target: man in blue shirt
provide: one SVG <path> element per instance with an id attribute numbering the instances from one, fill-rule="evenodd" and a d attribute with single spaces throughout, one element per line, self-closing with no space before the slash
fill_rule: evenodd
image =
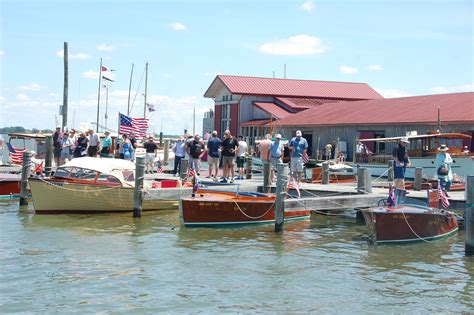
<path id="1" fill-rule="evenodd" d="M 291 160 L 290 169 L 294 177 L 295 172 L 297 176 L 298 185 L 302 179 L 303 165 L 304 167 L 303 156 L 307 154 L 308 143 L 306 139 L 302 137 L 302 132 L 297 129 L 295 137 L 291 139 L 289 146 L 291 153 Z"/>
<path id="2" fill-rule="evenodd" d="M 215 181 L 217 181 L 218 170 L 219 166 L 219 149 L 222 143 L 222 140 L 218 137 L 217 136 L 217 131 L 213 131 L 211 137 L 208 141 L 207 147 L 208 155 L 207 160 L 209 167 L 209 176 Z M 213 174 L 212 170 L 213 168 L 213 164 L 215 169 L 215 173 Z"/>
<path id="3" fill-rule="evenodd" d="M 173 173 L 177 176 L 178 176 L 181 170 L 181 161 L 185 156 L 186 153 L 185 148 L 185 142 L 183 137 L 180 137 L 176 142 L 172 149 L 175 155 L 174 162 L 174 166 Z"/>
<path id="4" fill-rule="evenodd" d="M 282 161 L 284 150 L 284 146 L 281 140 L 282 137 L 281 134 L 276 134 L 275 136 L 275 140 L 276 141 L 272 142 L 270 154 L 271 171 L 271 175 L 272 181 L 275 180 L 275 171 L 276 173 L 277 164 L 282 163 L 283 159 Z"/>

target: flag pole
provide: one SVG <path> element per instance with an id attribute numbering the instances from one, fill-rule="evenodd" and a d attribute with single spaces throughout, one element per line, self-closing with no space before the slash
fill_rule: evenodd
<path id="1" fill-rule="evenodd" d="M 98 94 L 97 111 L 97 117 L 96 128 L 96 132 L 99 132 L 99 118 L 100 100 L 101 83 L 102 75 L 102 58 L 100 59 L 99 76 L 99 81 Z"/>
<path id="2" fill-rule="evenodd" d="M 130 78 L 129 85 L 128 101 L 127 110 L 127 116 L 131 115 L 130 114 L 129 112 L 130 110 L 130 100 L 131 92 L 132 78 L 133 74 L 134 64 L 132 63 Z"/>
<path id="3" fill-rule="evenodd" d="M 148 70 L 148 62 L 146 62 L 145 75 L 145 85 L 144 102 L 144 113 L 143 118 L 146 118 L 147 99 L 147 86 Z"/>

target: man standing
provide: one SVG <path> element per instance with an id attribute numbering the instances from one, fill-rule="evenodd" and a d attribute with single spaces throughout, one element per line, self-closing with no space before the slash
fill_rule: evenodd
<path id="1" fill-rule="evenodd" d="M 100 155 L 102 157 L 108 157 L 110 153 L 112 144 L 112 140 L 110 136 L 110 132 L 109 131 L 105 131 L 105 137 L 102 144 L 102 147 Z"/>
<path id="2" fill-rule="evenodd" d="M 246 154 L 248 146 L 242 135 L 238 135 L 238 148 L 236 160 L 237 164 L 238 171 L 238 175 L 237 179 L 242 180 L 244 179 L 243 174 L 244 176 L 244 165 L 246 157 Z"/>
<path id="3" fill-rule="evenodd" d="M 157 150 L 158 148 L 154 141 L 153 136 L 149 136 L 148 140 L 144 145 L 144 147 L 146 151 L 145 161 L 146 165 L 146 172 L 150 174 L 154 174 L 154 169 L 155 159 L 157 155 Z"/>
<path id="4" fill-rule="evenodd" d="M 229 130 L 224 131 L 224 139 L 221 146 L 222 153 L 223 159 L 223 177 L 222 182 L 226 183 L 230 172 L 231 176 L 230 179 L 230 183 L 233 183 L 235 174 L 234 165 L 234 160 L 236 151 L 239 147 L 238 141 L 232 136 Z"/>
<path id="5" fill-rule="evenodd" d="M 190 169 L 196 170 L 195 171 L 198 177 L 200 175 L 201 161 L 202 160 L 200 160 L 205 152 L 205 146 L 203 142 L 201 140 L 199 134 L 196 134 L 193 141 L 187 143 L 187 151 L 190 157 Z"/>
<path id="6" fill-rule="evenodd" d="M 56 130 L 53 134 L 53 148 L 54 146 L 53 153 L 56 165 L 58 166 L 60 165 L 60 161 L 62 145 L 61 143 L 62 141 L 61 127 L 57 125 Z"/>
<path id="7" fill-rule="evenodd" d="M 178 176 L 181 170 L 181 161 L 185 156 L 186 152 L 185 147 L 184 137 L 180 137 L 176 142 L 173 147 L 173 151 L 175 155 L 174 161 L 174 165 L 173 174 L 175 174 L 175 176 Z"/>
<path id="8" fill-rule="evenodd" d="M 398 141 L 398 145 L 393 149 L 392 155 L 394 159 L 394 174 L 395 188 L 401 190 L 405 190 L 404 175 L 405 177 L 406 167 L 411 165 L 408 155 L 406 146 L 409 142 L 408 138 L 404 137 Z"/>
<path id="9" fill-rule="evenodd" d="M 260 155 L 260 160 L 261 158 L 263 164 L 268 163 L 270 163 L 270 151 L 272 143 L 270 134 L 266 134 L 264 140 L 260 141 L 259 145 L 258 143 L 258 148 Z"/>
<path id="10" fill-rule="evenodd" d="M 281 143 L 281 138 L 282 138 L 281 134 L 276 134 L 275 139 L 271 146 L 270 156 L 271 170 L 271 175 L 272 181 L 275 180 L 275 175 L 277 167 L 277 164 L 282 163 L 282 159 L 284 151 L 284 147 L 282 141 Z"/>
<path id="11" fill-rule="evenodd" d="M 330 160 L 332 151 L 332 146 L 329 142 L 327 145 L 326 143 L 325 150 L 325 154 L 326 160 Z"/>
<path id="12" fill-rule="evenodd" d="M 134 132 L 130 132 L 129 140 L 131 144 L 131 161 L 133 162 L 135 159 L 135 154 L 137 146 L 137 141 Z"/>
<path id="13" fill-rule="evenodd" d="M 291 153 L 291 163 L 290 167 L 293 177 L 296 172 L 297 176 L 297 180 L 298 184 L 301 182 L 303 169 L 304 164 L 303 157 L 307 152 L 308 144 L 306 139 L 302 137 L 302 132 L 297 129 L 295 137 L 291 139 L 289 146 Z"/>
<path id="14" fill-rule="evenodd" d="M 222 143 L 222 140 L 218 137 L 217 136 L 217 131 L 213 131 L 211 137 L 208 141 L 207 147 L 208 159 L 207 161 L 209 165 L 209 175 L 211 179 L 212 177 L 214 181 L 218 181 L 217 180 L 219 165 L 219 150 Z M 215 171 L 213 174 L 213 164 L 214 166 Z"/>
<path id="15" fill-rule="evenodd" d="M 91 157 L 96 157 L 98 152 L 99 142 L 100 141 L 98 135 L 91 129 L 90 128 L 88 132 L 89 134 L 89 139 L 88 156 Z"/>

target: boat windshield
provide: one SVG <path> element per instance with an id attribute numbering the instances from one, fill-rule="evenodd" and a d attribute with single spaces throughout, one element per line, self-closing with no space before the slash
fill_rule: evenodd
<path id="1" fill-rule="evenodd" d="M 97 175 L 97 171 L 82 168 L 72 167 L 61 167 L 63 168 L 58 168 L 54 176 L 56 177 L 67 178 L 86 180 L 92 181 L 96 179 Z"/>

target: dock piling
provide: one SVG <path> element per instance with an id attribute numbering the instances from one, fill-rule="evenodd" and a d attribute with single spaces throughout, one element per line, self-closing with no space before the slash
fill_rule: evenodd
<path id="1" fill-rule="evenodd" d="M 164 142 L 164 152 L 163 165 L 166 166 L 168 165 L 169 159 L 169 139 L 165 139 Z"/>
<path id="2" fill-rule="evenodd" d="M 284 202 L 286 195 L 286 191 L 288 184 L 288 164 L 280 163 L 277 166 L 277 178 L 276 195 L 274 211 L 275 211 L 275 232 L 282 232 L 283 228 L 284 220 Z"/>
<path id="3" fill-rule="evenodd" d="M 394 180 L 394 160 L 389 160 L 388 163 L 388 171 L 387 178 L 388 182 L 393 182 Z"/>
<path id="4" fill-rule="evenodd" d="M 248 156 L 246 160 L 246 179 L 251 179 L 252 177 L 252 173 L 253 161 L 251 156 Z"/>
<path id="5" fill-rule="evenodd" d="M 420 167 L 416 167 L 415 170 L 415 177 L 414 186 L 414 190 L 419 191 L 421 190 L 422 182 L 423 169 Z"/>
<path id="6" fill-rule="evenodd" d="M 188 160 L 184 158 L 180 160 L 180 172 L 179 176 L 181 180 L 183 180 L 187 177 L 188 171 Z M 217 174 L 216 175 L 217 177 Z"/>
<path id="7" fill-rule="evenodd" d="M 359 167 L 357 171 L 357 189 L 358 193 L 372 193 L 371 173 L 369 169 L 363 167 Z"/>
<path id="8" fill-rule="evenodd" d="M 263 192 L 266 193 L 270 192 L 270 188 L 272 180 L 271 178 L 270 169 L 271 165 L 269 161 L 262 160 L 263 164 Z"/>
<path id="9" fill-rule="evenodd" d="M 45 164 L 45 176 L 50 176 L 52 172 L 52 168 L 53 150 L 53 145 L 52 136 L 50 135 L 48 136 L 46 136 L 46 145 Z"/>
<path id="10" fill-rule="evenodd" d="M 466 185 L 466 198 L 465 221 L 465 256 L 474 256 L 474 204 L 473 206 L 474 200 L 474 176 L 467 176 Z"/>
<path id="11" fill-rule="evenodd" d="M 137 218 L 141 217 L 142 208 L 143 192 L 143 186 L 145 166 L 145 158 L 143 157 L 138 157 L 137 156 L 136 161 L 135 181 L 134 196 L 133 217 Z"/>
<path id="12" fill-rule="evenodd" d="M 28 193 L 27 184 L 31 171 L 31 159 L 33 155 L 33 152 L 29 151 L 25 151 L 23 155 L 22 170 L 21 176 L 20 191 L 20 196 L 19 205 L 22 206 L 28 206 Z"/>
<path id="13" fill-rule="evenodd" d="M 322 184 L 329 184 L 329 164 L 327 161 L 322 163 Z"/>

